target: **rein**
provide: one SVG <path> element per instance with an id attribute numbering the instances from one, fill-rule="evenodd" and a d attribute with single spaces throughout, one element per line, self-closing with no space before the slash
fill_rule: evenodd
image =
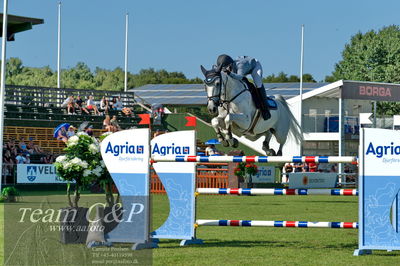
<path id="1" fill-rule="evenodd" d="M 249 91 L 249 90 L 245 84 L 243 82 L 242 84 L 244 85 L 244 89 L 242 90 L 233 97 L 232 98 L 228 100 L 224 100 L 220 99 L 220 102 L 219 100 L 221 106 L 223 106 L 223 104 L 228 104 L 228 107 L 231 102 L 232 102 L 242 94 L 247 91 Z M 226 95 L 227 88 L 226 86 L 228 79 L 228 77 L 227 76 L 224 86 L 224 91 L 225 91 L 224 95 Z"/>
<path id="2" fill-rule="evenodd" d="M 225 97 L 224 98 L 226 97 L 227 87 L 226 85 L 228 81 L 228 75 L 225 80 L 226 81 L 222 80 L 222 76 L 220 74 L 216 77 L 219 77 L 221 80 L 221 84 L 219 90 L 219 92 L 220 93 L 209 96 L 207 96 L 208 100 L 209 101 L 213 101 L 220 106 L 227 110 L 229 109 L 229 104 L 232 102 L 242 94 L 247 91 L 249 91 L 247 85 L 242 82 L 240 82 L 244 85 L 244 89 L 243 89 L 233 97 L 232 98 L 228 100 L 224 99 L 222 99 L 221 95 Z M 226 104 L 227 104 L 228 107 L 227 108 L 223 105 Z M 217 98 L 217 100 L 216 101 L 213 99 Z M 214 79 L 216 78 L 215 76 Z"/>

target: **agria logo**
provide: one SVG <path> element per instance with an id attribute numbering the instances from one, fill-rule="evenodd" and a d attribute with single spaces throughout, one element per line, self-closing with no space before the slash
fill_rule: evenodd
<path id="1" fill-rule="evenodd" d="M 175 146 L 175 144 L 173 143 L 169 146 L 160 146 L 156 143 L 153 147 L 152 152 L 152 154 L 157 154 L 165 156 L 166 155 L 186 155 L 190 154 L 190 147 L 188 146 Z"/>
<path id="2" fill-rule="evenodd" d="M 110 142 L 109 142 L 106 148 L 105 153 L 110 153 L 114 155 L 115 156 L 117 156 L 121 154 L 144 154 L 144 145 L 129 145 L 128 141 L 127 143 L 126 141 L 125 145 L 114 145 Z"/>
<path id="3" fill-rule="evenodd" d="M 385 155 L 400 155 L 400 146 L 395 146 L 393 142 L 390 143 L 390 145 L 381 146 L 381 145 L 375 147 L 372 143 L 373 142 L 370 142 L 366 151 L 366 155 L 372 154 L 379 158 L 383 157 Z"/>

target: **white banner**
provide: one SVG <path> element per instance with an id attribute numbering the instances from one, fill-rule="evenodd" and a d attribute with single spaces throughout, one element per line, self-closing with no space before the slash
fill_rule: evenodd
<path id="1" fill-rule="evenodd" d="M 163 134 L 156 137 L 151 140 L 151 155 L 164 156 L 169 156 L 173 155 L 178 156 L 196 155 L 195 131 L 177 131 L 174 132 Z M 157 172 L 170 173 L 186 173 L 195 172 L 196 163 L 184 162 L 186 163 L 178 162 L 160 162 L 153 165 L 153 166 Z"/>
<path id="2" fill-rule="evenodd" d="M 330 173 L 308 172 L 298 172 L 296 173 L 290 173 L 289 176 L 289 188 L 293 189 L 310 188 L 333 188 L 336 186 L 337 178 L 337 174 L 335 173 Z"/>
<path id="3" fill-rule="evenodd" d="M 258 166 L 258 172 L 256 175 L 252 176 L 252 182 L 255 183 L 274 183 L 275 181 L 275 167 L 269 166 Z"/>
<path id="4" fill-rule="evenodd" d="M 144 173 L 148 174 L 149 162 L 149 129 L 145 128 L 133 129 L 120 131 L 112 134 L 105 138 L 101 144 L 101 153 L 108 170 L 111 174 L 118 173 Z"/>
<path id="5" fill-rule="evenodd" d="M 63 180 L 57 176 L 55 167 L 51 164 L 17 164 L 17 183 L 66 183 L 68 182 Z"/>
<path id="6" fill-rule="evenodd" d="M 400 160 L 400 149 L 399 132 L 397 131 L 382 129 L 371 128 L 365 136 L 364 159 L 364 167 L 363 171 L 371 176 L 397 176 L 399 172 L 398 167 Z"/>

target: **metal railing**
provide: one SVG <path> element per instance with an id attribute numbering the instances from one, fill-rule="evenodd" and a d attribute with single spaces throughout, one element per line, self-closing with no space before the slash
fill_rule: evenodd
<path id="1" fill-rule="evenodd" d="M 12 85 L 7 85 L 5 93 L 5 104 L 11 105 L 26 106 L 55 107 L 60 107 L 67 97 L 71 96 L 81 96 L 84 102 L 88 96 L 93 95 L 95 102 L 99 102 L 104 95 L 109 101 L 114 97 L 121 97 L 121 100 L 124 106 L 132 106 L 136 104 L 134 98 L 134 92 L 105 91 L 101 90 L 85 90 L 57 88 L 24 86 Z"/>

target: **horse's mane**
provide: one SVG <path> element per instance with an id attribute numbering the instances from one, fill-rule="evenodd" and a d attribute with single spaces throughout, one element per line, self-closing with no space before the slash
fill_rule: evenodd
<path id="1" fill-rule="evenodd" d="M 237 80 L 239 79 L 234 78 L 223 72 L 221 72 L 221 75 L 222 79 L 226 78 L 235 82 L 236 83 L 241 84 L 246 88 L 250 90 L 255 88 L 254 84 L 249 81 L 246 77 L 243 77 L 242 80 Z"/>

